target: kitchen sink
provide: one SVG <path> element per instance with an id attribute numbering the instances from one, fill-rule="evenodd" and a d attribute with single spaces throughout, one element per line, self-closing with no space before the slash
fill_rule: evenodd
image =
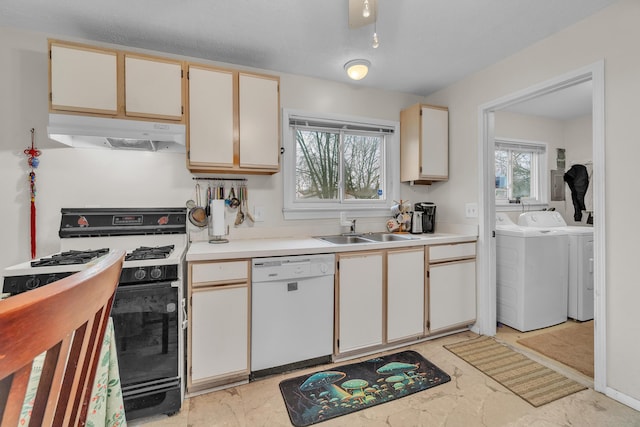
<path id="1" fill-rule="evenodd" d="M 413 240 L 416 238 L 406 235 L 402 235 L 387 233 L 370 233 L 372 234 L 367 234 L 363 236 L 364 238 L 378 242 L 404 241 L 407 240 Z"/>
<path id="2" fill-rule="evenodd" d="M 364 243 L 387 242 L 398 241 L 413 240 L 416 238 L 405 235 L 400 235 L 389 233 L 367 233 L 369 234 L 357 235 L 341 235 L 321 236 L 316 238 L 335 244 L 351 244 Z"/>
<path id="3" fill-rule="evenodd" d="M 371 243 L 372 241 L 364 238 L 360 236 L 346 235 L 335 235 L 331 236 L 327 236 L 317 237 L 319 239 L 324 240 L 331 243 L 338 244 L 346 244 L 367 243 Z"/>

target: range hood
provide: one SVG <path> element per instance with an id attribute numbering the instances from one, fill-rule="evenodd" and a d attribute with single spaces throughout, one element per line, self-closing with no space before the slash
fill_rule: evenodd
<path id="1" fill-rule="evenodd" d="M 144 121 L 59 114 L 49 114 L 49 124 L 47 128 L 49 138 L 73 147 L 147 151 L 185 152 L 185 126 L 181 124 L 175 124 Z"/>

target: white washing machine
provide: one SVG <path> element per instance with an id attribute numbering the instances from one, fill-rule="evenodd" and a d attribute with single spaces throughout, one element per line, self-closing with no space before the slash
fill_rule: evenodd
<path id="1" fill-rule="evenodd" d="M 565 322 L 567 318 L 568 276 L 568 237 L 566 232 L 558 229 L 541 229 L 518 226 L 504 213 L 496 213 L 496 274 L 497 296 L 497 321 L 523 332 L 547 327 Z"/>
<path id="2" fill-rule="evenodd" d="M 568 266 L 569 270 L 568 295 L 568 317 L 580 321 L 592 320 L 594 316 L 594 288 L 593 265 L 593 228 L 582 226 L 568 226 L 559 212 L 555 211 L 541 211 L 539 212 L 529 212 L 521 214 L 518 220 L 520 226 L 552 228 L 567 232 L 569 239 L 569 257 Z"/>

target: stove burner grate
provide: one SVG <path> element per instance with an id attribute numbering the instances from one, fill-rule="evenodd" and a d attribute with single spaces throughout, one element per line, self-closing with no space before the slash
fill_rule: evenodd
<path id="1" fill-rule="evenodd" d="M 84 251 L 72 250 L 55 254 L 48 258 L 42 258 L 30 263 L 32 267 L 55 266 L 62 265 L 85 264 L 92 260 L 109 253 L 108 247 L 96 250 L 88 250 Z"/>
<path id="2" fill-rule="evenodd" d="M 174 248 L 174 245 L 169 245 L 165 246 L 151 247 L 142 246 L 134 250 L 126 255 L 125 261 L 141 260 L 154 259 L 161 259 L 168 258 Z"/>

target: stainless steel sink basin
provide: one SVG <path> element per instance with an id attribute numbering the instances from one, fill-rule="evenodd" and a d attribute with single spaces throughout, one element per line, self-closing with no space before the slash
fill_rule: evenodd
<path id="1" fill-rule="evenodd" d="M 388 233 L 370 233 L 362 235 L 341 235 L 321 236 L 316 238 L 335 244 L 350 244 L 365 243 L 386 242 L 399 241 L 412 240 L 416 238 L 406 235 L 400 235 Z"/>
<path id="2" fill-rule="evenodd" d="M 316 237 L 319 239 L 324 240 L 331 243 L 338 244 L 347 244 L 366 243 L 370 243 L 373 241 L 360 237 L 362 236 L 355 236 L 347 235 L 349 236 L 341 235 L 334 235 L 332 236 L 328 236 Z"/>
<path id="3" fill-rule="evenodd" d="M 398 241 L 413 240 L 414 238 L 410 236 L 387 233 L 373 233 L 371 234 L 367 234 L 363 236 L 364 238 L 378 242 L 385 242 Z"/>

